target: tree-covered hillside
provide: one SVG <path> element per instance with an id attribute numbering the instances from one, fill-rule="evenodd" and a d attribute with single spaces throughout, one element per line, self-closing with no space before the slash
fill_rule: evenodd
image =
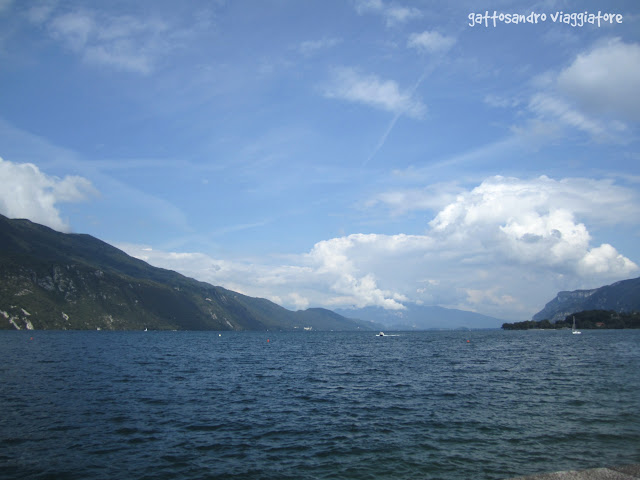
<path id="1" fill-rule="evenodd" d="M 374 328 L 371 324 L 342 317 L 330 311 L 318 309 L 292 312 L 268 300 L 250 297 L 189 278 L 175 272 L 151 266 L 94 237 L 82 234 L 65 234 L 26 220 L 12 220 L 0 215 L 0 329 L 101 329 L 124 330 L 161 329 L 194 330 L 259 330 L 276 329 L 291 330 L 309 327 L 318 330 L 352 330 Z"/>
<path id="2" fill-rule="evenodd" d="M 502 328 L 506 330 L 550 329 L 565 329 L 572 328 L 574 316 L 576 323 L 576 328 L 581 329 L 613 329 L 640 328 L 640 312 L 621 313 L 610 310 L 590 310 L 575 313 L 568 315 L 561 321 L 553 322 L 547 319 L 535 321 L 535 320 L 503 324 Z"/>

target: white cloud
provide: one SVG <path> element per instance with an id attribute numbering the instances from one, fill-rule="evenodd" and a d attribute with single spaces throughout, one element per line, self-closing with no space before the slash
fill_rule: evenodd
<path id="1" fill-rule="evenodd" d="M 371 13 L 381 15 L 385 20 L 388 27 L 407 22 L 408 21 L 422 17 L 422 12 L 418 9 L 414 7 L 407 7 L 395 4 L 392 5 L 386 4 L 381 0 L 358 0 L 356 3 L 356 10 L 358 14 L 362 15 L 366 13 Z"/>
<path id="2" fill-rule="evenodd" d="M 312 269 L 297 255 L 292 265 L 285 265 L 275 262 L 252 262 L 246 259 L 240 260 L 218 259 L 199 252 L 169 252 L 142 245 L 121 243 L 115 245 L 130 255 L 157 266 L 177 271 L 193 278 L 230 289 L 240 293 L 269 299 L 278 303 L 283 302 L 285 305 L 299 307 L 310 300 L 304 296 L 310 285 L 315 289 L 319 286 L 312 283 Z"/>
<path id="3" fill-rule="evenodd" d="M 380 12 L 384 10 L 384 3 L 380 0 L 357 0 L 356 5 L 356 11 L 361 15 L 365 13 L 372 12 Z"/>
<path id="4" fill-rule="evenodd" d="M 430 223 L 433 233 L 453 244 L 464 246 L 467 251 L 476 251 L 492 261 L 500 262 L 506 259 L 509 263 L 535 267 L 543 266 L 559 273 L 607 275 L 611 278 L 625 277 L 638 269 L 629 259 L 610 261 L 618 255 L 615 250 L 604 255 L 590 246 L 591 237 L 585 224 L 577 221 L 576 215 L 602 224 L 613 222 L 631 222 L 638 218 L 638 209 L 633 207 L 625 212 L 628 205 L 621 202 L 635 198 L 636 194 L 606 181 L 579 179 L 554 180 L 544 176 L 530 180 L 523 180 L 512 178 L 494 177 L 486 180 L 476 188 L 457 197 L 456 201 L 446 206 Z M 598 198 L 597 192 L 606 192 L 610 190 L 614 198 Z"/>
<path id="5" fill-rule="evenodd" d="M 426 106 L 418 99 L 414 98 L 410 92 L 402 91 L 396 82 L 391 80 L 383 80 L 375 75 L 368 75 L 362 74 L 351 68 L 339 68 L 334 71 L 331 84 L 325 90 L 325 96 L 329 98 L 335 98 L 363 104 L 397 114 L 405 114 L 414 118 L 422 118 L 426 111 Z"/>
<path id="6" fill-rule="evenodd" d="M 410 35 L 407 45 L 412 48 L 430 53 L 444 53 L 451 49 L 456 42 L 455 38 L 450 36 L 446 36 L 434 31 L 425 31 L 421 33 L 414 33 Z"/>
<path id="7" fill-rule="evenodd" d="M 607 243 L 592 249 L 580 260 L 579 269 L 586 274 L 601 273 L 608 273 L 614 271 L 620 271 L 635 272 L 638 268 L 634 263 L 617 252 L 615 248 Z"/>
<path id="8" fill-rule="evenodd" d="M 379 252 L 400 252 L 402 244 L 412 243 L 410 237 L 402 235 L 391 237 L 373 235 L 357 235 L 318 242 L 309 253 L 289 257 L 291 264 L 286 265 L 270 262 L 256 263 L 215 259 L 201 253 L 166 252 L 139 245 L 121 244 L 116 246 L 131 255 L 158 266 L 175 270 L 194 278 L 250 295 L 267 298 L 293 308 L 305 308 L 310 305 L 339 306 L 345 305 L 361 307 L 369 305 L 376 305 L 391 309 L 403 309 L 401 302 L 407 299 L 403 294 L 379 288 L 374 273 L 361 273 L 357 264 L 366 259 L 358 256 L 359 249 L 370 247 Z"/>
<path id="9" fill-rule="evenodd" d="M 53 37 L 66 43 L 72 50 L 82 50 L 86 45 L 91 33 L 98 28 L 92 16 L 85 13 L 75 12 L 61 15 L 54 18 L 50 21 L 48 26 L 50 32 Z"/>
<path id="10" fill-rule="evenodd" d="M 451 193 L 444 195 L 445 186 L 423 190 L 425 196 L 435 194 L 437 199 L 424 201 L 425 208 L 432 209 L 440 205 L 427 230 L 421 235 L 361 233 L 319 241 L 307 253 L 255 263 L 222 261 L 197 253 L 184 254 L 150 251 L 130 246 L 125 250 L 156 265 L 177 270 L 188 275 L 250 295 L 269 298 L 291 308 L 369 306 L 400 310 L 407 301 L 473 310 L 507 319 L 528 319 L 560 290 L 592 287 L 627 278 L 638 272 L 638 266 L 608 244 L 594 245 L 588 225 L 599 226 L 618 223 L 637 223 L 639 214 L 637 194 L 608 180 L 535 178 L 531 179 L 506 178 L 490 177 L 474 188 L 463 190 L 453 184 Z"/>
<path id="11" fill-rule="evenodd" d="M 544 93 L 538 93 L 533 96 L 530 101 L 528 106 L 531 111 L 536 114 L 538 119 L 545 119 L 551 121 L 557 121 L 564 125 L 569 126 L 588 133 L 591 137 L 601 141 L 614 139 L 615 135 L 625 132 L 627 128 L 623 123 L 619 122 L 606 121 L 594 118 L 569 105 L 567 102 L 560 98 Z"/>
<path id="12" fill-rule="evenodd" d="M 640 97 L 637 93 L 637 86 L 640 82 L 640 45 L 636 43 L 624 43 L 618 38 L 597 45 L 591 49 L 577 55 L 569 65 L 558 71 L 547 71 L 534 77 L 528 85 L 534 90 L 526 101 L 519 95 L 513 98 L 506 96 L 486 95 L 485 104 L 502 108 L 511 107 L 518 115 L 522 115 L 521 105 L 525 103 L 529 118 L 521 125 L 516 125 L 511 128 L 519 137 L 529 141 L 549 141 L 566 136 L 566 131 L 581 131 L 597 142 L 624 143 L 629 141 L 634 122 L 640 120 Z"/>
<path id="13" fill-rule="evenodd" d="M 337 38 L 328 38 L 327 37 L 317 40 L 311 40 L 302 42 L 298 47 L 298 51 L 304 55 L 308 56 L 313 54 L 321 50 L 328 49 L 333 47 L 341 43 L 341 40 Z"/>
<path id="14" fill-rule="evenodd" d="M 559 90 L 568 97 L 576 101 L 583 110 L 596 114 L 605 114 L 631 121 L 640 121 L 640 95 L 638 95 L 638 85 L 640 85 L 640 45 L 636 43 L 629 44 L 623 42 L 619 39 L 613 39 L 602 45 L 597 46 L 588 52 L 578 55 L 572 63 L 559 74 L 557 81 Z"/>
<path id="15" fill-rule="evenodd" d="M 430 185 L 422 189 L 406 189 L 387 191 L 376 195 L 363 205 L 367 208 L 372 208 L 376 206 L 381 205 L 389 209 L 394 216 L 401 215 L 414 211 L 437 210 L 455 200 L 456 194 L 462 189 L 454 183 L 441 183 Z"/>
<path id="16" fill-rule="evenodd" d="M 44 174 L 33 163 L 17 164 L 0 159 L 0 183 L 4 186 L 0 190 L 0 213 L 10 218 L 25 218 L 37 223 L 43 224 L 59 231 L 69 231 L 69 227 L 60 217 L 60 213 L 56 207 L 57 203 L 74 202 L 80 202 L 97 193 L 91 183 L 87 179 L 76 176 L 67 176 L 62 179 Z"/>
<path id="17" fill-rule="evenodd" d="M 404 23 L 410 20 L 416 19 L 421 17 L 422 13 L 417 8 L 411 7 L 396 6 L 392 6 L 387 8 L 385 14 L 388 27 L 395 24 Z"/>
<path id="18" fill-rule="evenodd" d="M 505 96 L 494 94 L 488 94 L 484 96 L 483 102 L 493 107 L 504 108 L 515 108 L 520 104 L 520 100 L 516 98 L 512 98 Z"/>
<path id="19" fill-rule="evenodd" d="M 523 200 L 526 199 L 526 204 L 539 211 L 550 210 L 552 206 L 561 206 L 585 221 L 607 226 L 628 223 L 640 222 L 640 199 L 634 190 L 616 184 L 613 179 L 568 178 L 557 180 L 544 176 L 528 180 L 507 178 L 498 176 L 487 179 L 469 193 L 455 182 L 433 184 L 421 189 L 392 190 L 377 195 L 365 205 L 370 208 L 382 205 L 388 208 L 395 214 L 424 210 L 440 211 L 437 218 L 444 218 L 445 214 L 461 203 L 461 198 L 469 198 L 472 194 L 478 198 L 486 195 L 489 199 L 497 196 Z M 499 210 L 491 209 L 497 215 L 503 215 Z"/>
<path id="20" fill-rule="evenodd" d="M 296 292 L 293 292 L 287 296 L 288 303 L 293 305 L 296 310 L 303 310 L 309 307 L 309 300 Z M 280 301 L 275 303 L 281 303 Z"/>
<path id="21" fill-rule="evenodd" d="M 159 58 L 168 52 L 170 45 L 175 46 L 178 34 L 174 34 L 166 23 L 152 17 L 141 19 L 126 15 L 113 15 L 86 9 L 77 10 L 59 14 L 53 7 L 34 7 L 29 12 L 29 19 L 34 23 L 44 26 L 52 38 L 83 58 L 89 64 L 108 66 L 120 70 L 143 74 L 147 74 L 153 71 Z"/>
<path id="22" fill-rule="evenodd" d="M 334 304 L 362 307 L 372 305 L 379 306 L 389 309 L 403 309 L 402 302 L 408 298 L 398 290 L 380 288 L 378 277 L 382 278 L 387 270 L 394 268 L 401 268 L 400 264 L 391 265 L 392 260 L 401 261 L 401 257 L 409 252 L 423 250 L 431 240 L 426 237 L 400 234 L 391 236 L 372 234 L 354 234 L 346 237 L 335 238 L 316 243 L 306 257 L 316 273 L 326 278 L 331 288 L 339 297 L 329 300 Z"/>
<path id="23" fill-rule="evenodd" d="M 468 300 L 471 304 L 478 305 L 487 304 L 501 307 L 510 305 L 517 304 L 518 300 L 510 295 L 502 294 L 502 295 L 498 293 L 498 288 L 494 287 L 487 289 L 465 289 Z"/>

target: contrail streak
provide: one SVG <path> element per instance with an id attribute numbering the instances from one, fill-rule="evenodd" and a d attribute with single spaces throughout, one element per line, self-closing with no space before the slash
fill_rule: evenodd
<path id="1" fill-rule="evenodd" d="M 373 151 L 363 163 L 362 166 L 366 166 L 375 156 L 385 143 L 389 135 L 390 134 L 399 118 L 404 114 L 405 110 L 401 110 L 395 115 L 388 126 L 386 130 L 376 145 Z M 425 70 L 419 78 L 413 87 L 410 92 L 410 96 L 412 97 L 419 86 L 427 75 L 427 70 Z"/>

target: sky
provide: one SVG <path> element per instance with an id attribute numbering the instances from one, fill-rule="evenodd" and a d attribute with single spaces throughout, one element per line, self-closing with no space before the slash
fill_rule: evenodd
<path id="1" fill-rule="evenodd" d="M 597 287 L 640 275 L 640 5 L 635 1 L 537 1 L 448 2 L 409 0 L 241 0 L 32 1 L 0 0 L 0 213 L 12 218 L 26 218 L 63 232 L 88 233 L 154 265 L 249 295 L 267 298 L 289 309 L 378 307 L 398 311 L 413 303 L 464 309 L 510 321 L 529 319 L 560 291 Z"/>

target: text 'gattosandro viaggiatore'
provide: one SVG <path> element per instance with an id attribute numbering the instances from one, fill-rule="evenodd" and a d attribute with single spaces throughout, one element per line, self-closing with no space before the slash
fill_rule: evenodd
<path id="1" fill-rule="evenodd" d="M 562 11 L 558 11 L 549 14 L 532 12 L 528 14 L 509 13 L 499 12 L 494 10 L 492 15 L 487 11 L 484 13 L 470 13 L 468 16 L 469 21 L 468 25 L 472 27 L 478 26 L 491 27 L 496 27 L 500 24 L 528 24 L 551 23 L 564 24 L 573 27 L 582 27 L 586 25 L 591 25 L 599 27 L 605 24 L 622 24 L 623 20 L 623 15 L 619 13 L 614 13 L 598 11 L 597 13 L 591 13 L 587 11 L 581 12 L 566 13 Z"/>

